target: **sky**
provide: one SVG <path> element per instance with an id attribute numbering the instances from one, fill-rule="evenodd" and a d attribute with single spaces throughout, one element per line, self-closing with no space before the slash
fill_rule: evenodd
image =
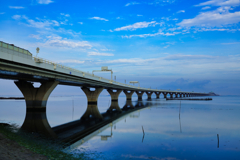
<path id="1" fill-rule="evenodd" d="M 141 87 L 176 90 L 200 92 L 208 92 L 212 91 L 221 95 L 240 95 L 240 0 L 152 0 L 144 1 L 140 0 L 132 1 L 131 0 L 111 1 L 107 0 L 103 1 L 91 0 L 87 1 L 37 0 L 10 0 L 6 1 L 1 1 L 0 10 L 0 40 L 27 49 L 36 57 L 36 48 L 40 47 L 39 57 L 46 59 L 77 69 L 91 73 L 94 70 L 100 70 L 102 66 L 107 66 L 112 69 L 117 81 L 125 83 L 131 81 L 139 81 Z M 10 86 L 9 93 L 15 93 L 17 90 L 12 81 L 1 80 L 0 88 L 4 88 L 6 85 Z M 110 73 L 97 73 L 95 74 L 110 79 Z M 0 95 L 6 94 L 5 90 L 1 89 Z"/>

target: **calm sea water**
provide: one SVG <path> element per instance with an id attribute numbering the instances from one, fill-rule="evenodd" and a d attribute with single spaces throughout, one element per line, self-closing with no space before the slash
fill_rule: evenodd
<path id="1" fill-rule="evenodd" d="M 171 160 L 184 159 L 188 160 L 195 159 L 240 159 L 240 96 L 221 96 L 217 97 L 212 97 L 213 101 L 167 101 L 163 99 L 153 99 L 148 102 L 153 104 L 152 106 L 135 112 L 125 116 L 118 120 L 114 121 L 112 125 L 108 125 L 88 137 L 89 140 L 83 143 L 77 142 L 65 150 L 65 151 L 77 154 L 83 151 L 89 153 L 89 157 L 95 159 L 143 159 L 166 160 Z M 49 122 L 52 127 L 68 122 L 79 119 L 85 111 L 87 106 L 87 100 L 85 96 L 75 96 L 71 97 L 50 97 L 47 106 L 47 117 Z M 0 122 L 11 123 L 21 125 L 24 121 L 26 109 L 25 105 L 25 101 L 20 100 L 16 101 L 12 100 L 0 100 Z M 100 96 L 98 104 L 100 112 L 105 112 L 108 108 L 110 104 L 110 96 Z M 125 96 L 119 98 L 119 106 L 123 107 L 125 103 Z M 133 104 L 136 103 L 137 97 L 133 97 Z M 147 102 L 147 100 L 142 101 Z"/>

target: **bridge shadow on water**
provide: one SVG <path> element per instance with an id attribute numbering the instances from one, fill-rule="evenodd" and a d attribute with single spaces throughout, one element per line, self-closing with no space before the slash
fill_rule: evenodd
<path id="1" fill-rule="evenodd" d="M 131 117 L 134 112 L 150 107 L 155 104 L 150 101 L 135 101 L 127 100 L 124 106 L 120 108 L 117 101 L 113 101 L 107 111 L 103 113 L 99 113 L 97 104 L 88 104 L 86 111 L 80 119 L 73 121 L 51 128 L 50 125 L 41 125 L 44 124 L 49 124 L 45 115 L 40 115 L 43 113 L 39 113 L 38 119 L 41 129 L 41 134 L 47 135 L 48 137 L 52 138 L 58 142 L 66 144 L 66 147 L 74 143 L 74 146 L 78 146 L 85 142 L 102 131 L 112 126 L 119 121 L 123 119 L 130 114 Z M 21 127 L 26 130 L 28 127 L 32 127 L 34 122 L 28 121 L 28 123 L 23 123 L 25 124 Z M 107 140 L 107 138 L 112 136 L 112 132 L 111 135 L 101 136 L 101 140 Z M 38 122 L 33 125 L 38 128 Z M 30 115 L 32 113 L 27 113 L 26 117 Z"/>

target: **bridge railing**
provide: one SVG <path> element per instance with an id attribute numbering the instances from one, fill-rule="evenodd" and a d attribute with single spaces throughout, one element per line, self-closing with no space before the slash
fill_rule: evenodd
<path id="1" fill-rule="evenodd" d="M 72 71 L 86 75 L 94 77 L 99 79 L 100 80 L 104 80 L 110 82 L 108 83 L 112 83 L 124 86 L 129 86 L 129 87 L 141 89 L 141 88 L 143 89 L 142 87 L 138 87 L 131 85 L 119 82 L 105 78 L 98 76 L 97 76 L 93 74 L 89 74 L 91 73 L 81 71 L 70 67 L 64 66 L 66 65 L 59 64 L 59 63 L 48 60 L 38 57 L 32 57 L 33 60 L 38 63 L 44 63 L 56 66 L 57 67 L 59 67 L 63 69 L 68 69 L 66 70 Z M 146 89 L 145 87 L 144 89 Z"/>
<path id="2" fill-rule="evenodd" d="M 0 46 L 11 50 L 16 51 L 21 53 L 26 54 L 30 56 L 32 56 L 32 55 L 28 50 L 15 46 L 12 44 L 10 44 L 0 41 Z"/>

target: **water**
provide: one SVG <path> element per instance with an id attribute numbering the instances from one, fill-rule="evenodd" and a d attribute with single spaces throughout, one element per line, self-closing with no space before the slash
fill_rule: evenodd
<path id="1" fill-rule="evenodd" d="M 91 138 L 82 144 L 77 142 L 65 150 L 77 154 L 82 151 L 89 153 L 89 157 L 96 159 L 152 159 L 156 160 L 195 159 L 240 159 L 240 96 L 221 96 L 219 97 L 212 97 L 213 101 L 181 101 L 181 106 L 179 101 L 166 101 L 163 99 L 151 99 L 152 106 L 135 112 L 123 117 L 119 120 L 114 121 L 112 125 L 109 125 L 88 137 Z M 79 119 L 85 111 L 87 106 L 87 101 L 85 96 L 77 96 L 73 97 L 50 97 L 47 106 L 47 115 L 49 122 L 52 127 L 74 120 Z M 25 117 L 25 101 L 2 100 L 0 103 L 0 122 L 9 122 L 21 125 Z M 105 112 L 109 106 L 110 96 L 100 96 L 98 105 L 100 112 Z M 125 101 L 125 96 L 119 98 L 119 106 L 123 108 Z M 133 104 L 136 103 L 136 97 L 133 97 Z"/>

